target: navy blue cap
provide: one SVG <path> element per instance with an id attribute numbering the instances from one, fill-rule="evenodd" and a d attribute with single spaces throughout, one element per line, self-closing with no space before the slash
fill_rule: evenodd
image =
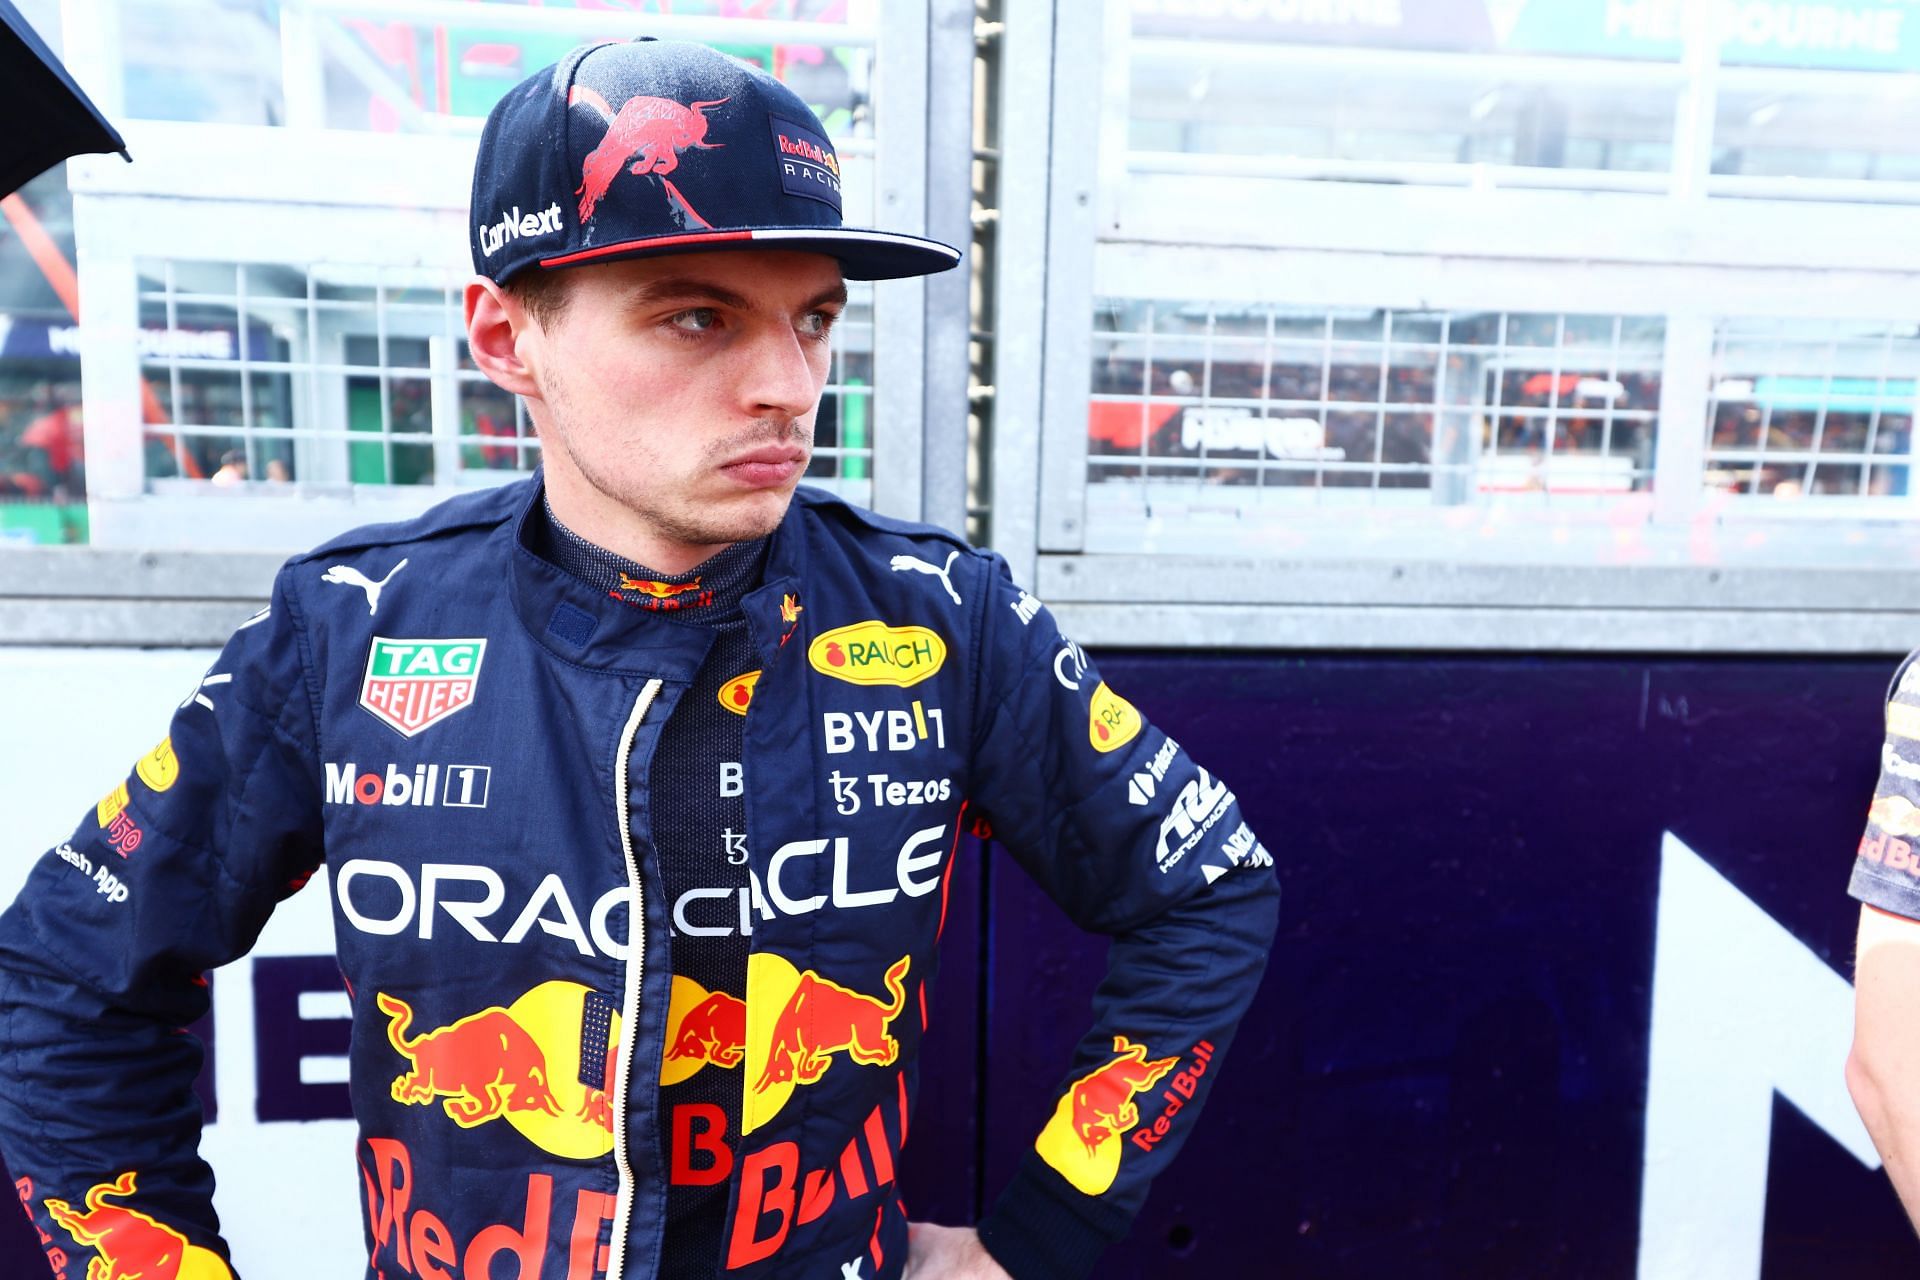
<path id="1" fill-rule="evenodd" d="M 887 279 L 946 271 L 961 259 L 957 249 L 922 237 L 842 226 L 839 160 L 817 117 L 793 92 L 763 71 L 701 44 L 643 39 L 586 46 L 514 87 L 489 113 L 476 160 L 469 222 L 475 271 L 500 283 L 529 268 L 553 270 L 621 258 L 730 249 L 787 249 L 831 254 L 850 279 Z"/>

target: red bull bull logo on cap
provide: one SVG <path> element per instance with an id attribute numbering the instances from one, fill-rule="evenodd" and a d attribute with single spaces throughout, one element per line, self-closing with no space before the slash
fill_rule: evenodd
<path id="1" fill-rule="evenodd" d="M 1036 1149 L 1045 1161 L 1086 1195 L 1100 1195 L 1110 1188 L 1117 1175 L 1126 1133 L 1141 1121 L 1134 1097 L 1150 1089 L 1179 1065 L 1178 1057 L 1149 1060 L 1147 1047 L 1118 1034 L 1113 1039 L 1114 1059 L 1076 1080 L 1057 1103 L 1056 1110 L 1036 1141 Z"/>
<path id="2" fill-rule="evenodd" d="M 585 103 L 604 119 L 607 126 L 605 136 L 583 162 L 578 211 L 581 224 L 588 223 L 623 168 L 634 176 L 654 176 L 694 225 L 710 229 L 712 224 L 702 217 L 667 175 L 678 169 L 681 153 L 689 149 L 713 149 L 721 145 L 704 142 L 709 125 L 705 111 L 725 104 L 729 99 L 700 101 L 685 105 L 668 99 L 638 95 L 627 100 L 616 113 L 603 96 L 586 86 L 575 85 L 569 94 L 569 105 Z"/>
<path id="3" fill-rule="evenodd" d="M 612 1149 L 612 1080 L 621 1024 L 614 999 L 576 983 L 554 980 L 535 987 L 509 1005 L 490 1007 L 419 1034 L 411 1034 L 415 1011 L 407 1001 L 385 992 L 376 993 L 376 1005 L 388 1017 L 387 1042 L 410 1066 L 391 1083 L 391 1098 L 406 1107 L 439 1104 L 446 1117 L 467 1129 L 502 1118 L 537 1147 L 566 1159 L 595 1159 Z"/>
<path id="4" fill-rule="evenodd" d="M 80 1245 L 96 1251 L 86 1270 L 87 1280 L 233 1280 L 230 1269 L 217 1253 L 189 1243 L 181 1233 L 124 1204 L 109 1203 L 108 1197 L 124 1200 L 135 1195 L 137 1174 L 129 1170 L 110 1183 L 96 1184 L 85 1193 L 83 1211 L 76 1211 L 65 1199 L 49 1198 L 43 1201 L 50 1217 Z"/>
<path id="5" fill-rule="evenodd" d="M 911 957 L 904 955 L 883 974 L 884 999 L 853 990 L 810 970 L 798 973 L 789 961 L 771 953 L 756 952 L 749 957 L 747 1012 L 747 1086 L 743 1100 L 742 1133 L 750 1133 L 780 1112 L 796 1086 L 813 1085 L 829 1070 L 837 1053 L 862 1065 L 890 1065 L 897 1060 L 900 1046 L 889 1027 L 907 1005 L 904 983 Z"/>

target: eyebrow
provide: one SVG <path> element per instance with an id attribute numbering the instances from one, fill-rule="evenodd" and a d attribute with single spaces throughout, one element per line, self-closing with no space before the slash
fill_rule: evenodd
<path id="1" fill-rule="evenodd" d="M 636 309 L 653 306 L 668 302 L 708 301 L 737 310 L 752 311 L 757 309 L 752 299 L 740 293 L 711 282 L 692 277 L 667 277 L 647 283 L 629 295 L 627 305 Z M 845 282 L 841 281 L 821 291 L 805 302 L 800 309 L 809 311 L 828 305 L 844 307 L 849 299 Z"/>

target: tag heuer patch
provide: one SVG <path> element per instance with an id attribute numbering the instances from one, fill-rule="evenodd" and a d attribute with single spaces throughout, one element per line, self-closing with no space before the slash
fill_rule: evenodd
<path id="1" fill-rule="evenodd" d="M 375 637 L 373 641 L 359 701 L 361 706 L 407 738 L 412 737 L 469 705 L 473 699 L 486 644 L 485 638 L 417 640 Z"/>

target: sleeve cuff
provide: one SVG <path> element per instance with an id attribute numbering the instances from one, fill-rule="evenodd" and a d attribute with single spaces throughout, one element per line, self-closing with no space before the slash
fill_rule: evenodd
<path id="1" fill-rule="evenodd" d="M 1849 886 L 1849 894 L 1856 900 L 1892 914 L 1920 920 L 1920 886 L 1909 875 L 1896 879 L 1876 871 L 1865 856 L 1856 860 Z"/>
<path id="2" fill-rule="evenodd" d="M 1090 1275 L 1105 1249 L 1128 1234 L 1132 1215 L 1079 1193 L 1030 1152 L 978 1227 L 979 1238 L 990 1255 L 1015 1280 L 1081 1280 Z"/>

